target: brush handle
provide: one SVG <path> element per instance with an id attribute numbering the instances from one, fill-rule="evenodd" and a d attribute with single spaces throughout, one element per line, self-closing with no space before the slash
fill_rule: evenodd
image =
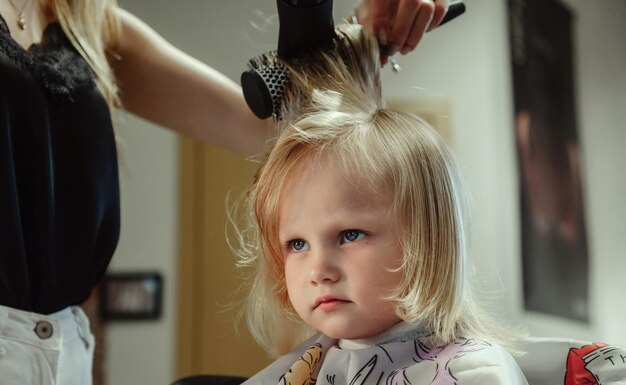
<path id="1" fill-rule="evenodd" d="M 449 5 L 448 10 L 446 14 L 439 25 L 440 26 L 441 26 L 450 21 L 454 19 L 464 13 L 466 9 L 465 4 L 461 1 L 459 1 Z"/>

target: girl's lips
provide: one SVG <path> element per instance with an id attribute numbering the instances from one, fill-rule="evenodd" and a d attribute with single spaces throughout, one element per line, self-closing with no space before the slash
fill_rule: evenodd
<path id="1" fill-rule="evenodd" d="M 323 311 L 328 312 L 334 311 L 338 309 L 345 304 L 351 302 L 349 301 L 340 299 L 332 297 L 323 297 L 316 299 L 314 309 L 319 309 Z"/>

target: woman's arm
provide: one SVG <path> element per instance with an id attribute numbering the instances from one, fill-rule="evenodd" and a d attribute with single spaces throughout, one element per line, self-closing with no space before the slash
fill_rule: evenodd
<path id="1" fill-rule="evenodd" d="M 272 119 L 260 120 L 254 116 L 244 101 L 240 86 L 222 74 L 179 50 L 170 44 L 142 21 L 128 12 L 116 8 L 121 24 L 121 33 L 112 49 L 120 58 L 111 60 L 111 65 L 119 84 L 121 100 L 125 109 L 155 123 L 210 144 L 246 155 L 260 155 L 265 153 L 276 133 L 276 124 Z M 448 0 L 410 0 L 398 2 L 390 0 L 362 0 L 357 10 L 368 16 L 361 21 L 370 31 L 382 28 L 390 30 L 387 43 L 413 50 L 424 30 L 437 24 L 445 12 Z M 412 26 L 410 33 L 406 26 Z"/>
<path id="2" fill-rule="evenodd" d="M 208 143 L 246 155 L 262 155 L 269 147 L 269 143 L 275 134 L 276 124 L 270 119 L 261 121 L 253 115 L 244 101 L 240 86 L 222 74 L 175 48 L 139 19 L 126 11 L 117 9 L 121 25 L 121 32 L 113 51 L 121 57 L 110 61 L 119 84 L 121 100 L 125 109 L 155 123 Z"/>

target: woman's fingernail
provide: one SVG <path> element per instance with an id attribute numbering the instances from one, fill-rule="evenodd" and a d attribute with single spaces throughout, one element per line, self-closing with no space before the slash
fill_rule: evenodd
<path id="1" fill-rule="evenodd" d="M 406 45 L 402 48 L 401 53 L 403 55 L 405 55 L 411 51 L 411 47 L 407 45 Z"/>

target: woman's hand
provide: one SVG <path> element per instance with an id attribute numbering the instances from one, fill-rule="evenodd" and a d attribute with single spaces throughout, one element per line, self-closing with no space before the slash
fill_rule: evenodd
<path id="1" fill-rule="evenodd" d="M 425 32 L 438 26 L 446 14 L 448 6 L 448 0 L 361 0 L 355 11 L 355 15 L 359 23 L 378 37 L 379 43 L 387 49 L 381 50 L 381 60 L 384 65 L 389 56 L 399 53 L 404 55 L 414 50 Z"/>

